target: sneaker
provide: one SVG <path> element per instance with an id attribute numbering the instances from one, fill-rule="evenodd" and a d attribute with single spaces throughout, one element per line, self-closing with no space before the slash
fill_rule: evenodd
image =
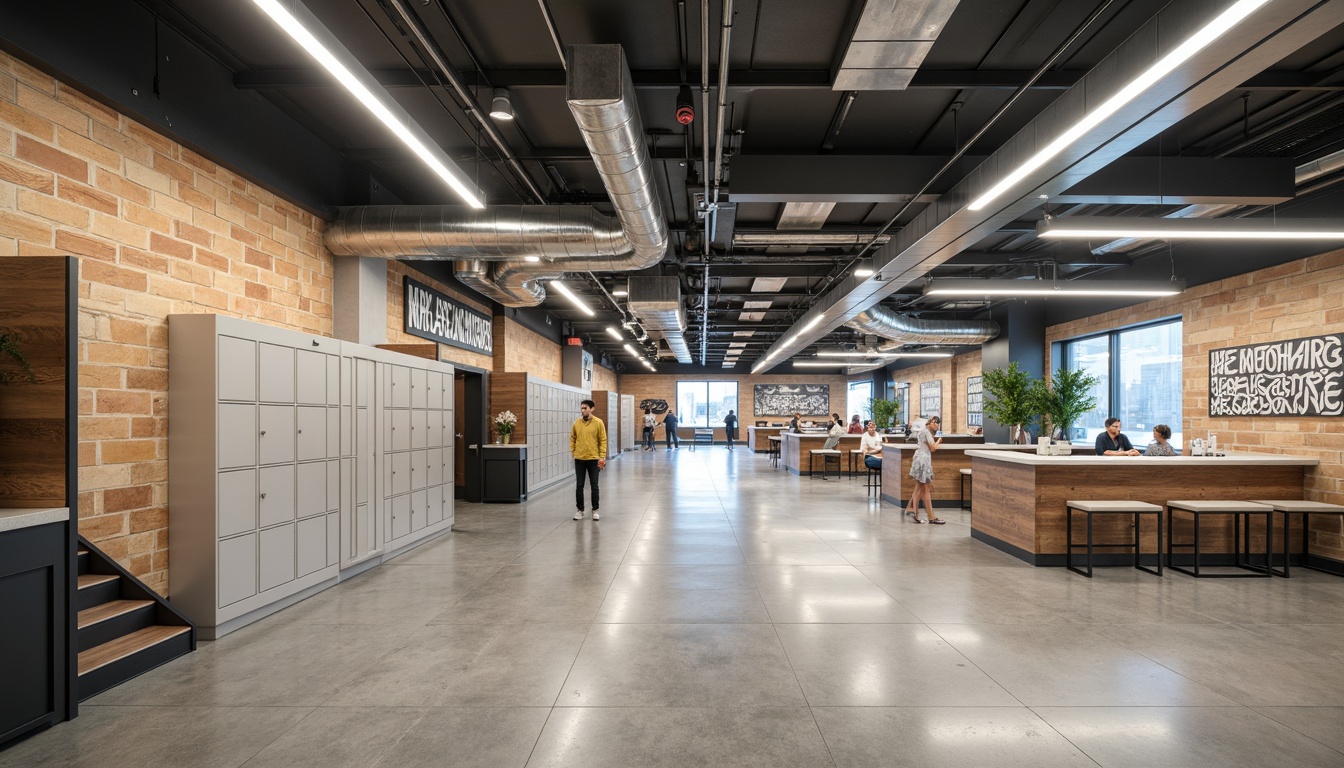
<path id="1" fill-rule="evenodd" d="M 594 509 L 594 511 L 592 517 L 593 521 L 597 521 L 600 520 L 600 515 L 597 509 Z"/>
<path id="2" fill-rule="evenodd" d="M 573 517 L 576 521 L 584 519 L 584 511 L 581 509 L 577 510 Z"/>

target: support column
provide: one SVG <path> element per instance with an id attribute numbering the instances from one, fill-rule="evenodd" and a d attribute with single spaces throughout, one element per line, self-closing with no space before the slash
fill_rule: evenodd
<path id="1" fill-rule="evenodd" d="M 1001 329 L 1000 335 L 982 346 L 982 371 L 1008 367 L 1013 362 L 1017 363 L 1019 369 L 1038 379 L 1043 378 L 1046 333 L 1044 301 L 1039 300 L 1023 300 L 1011 302 L 994 310 L 990 318 L 998 323 Z M 999 425 L 986 415 L 983 423 L 986 442 L 1008 443 L 1010 425 Z"/>
<path id="2" fill-rule="evenodd" d="M 387 343 L 388 317 L 387 313 L 388 277 L 387 261 L 379 258 L 361 257 L 336 257 L 333 293 L 333 334 L 338 339 L 370 346 Z"/>

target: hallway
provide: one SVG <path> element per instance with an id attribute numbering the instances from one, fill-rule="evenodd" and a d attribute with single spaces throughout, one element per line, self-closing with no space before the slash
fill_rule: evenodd
<path id="1" fill-rule="evenodd" d="M 1160 579 L 1126 568 L 1102 568 L 1091 581 L 1059 568 L 1036 569 L 969 538 L 969 513 L 943 508 L 948 526 L 910 525 L 895 507 L 866 500 L 862 478 L 823 481 L 792 476 L 745 450 L 658 451 L 625 453 L 603 472 L 603 519 L 573 522 L 573 484 L 562 484 L 522 505 L 457 505 L 456 531 L 83 704 L 78 717 L 0 753 L 0 766 L 290 766 L 584 766 L 1136 766 L 1344 766 L 1344 578 L 1296 569 L 1291 580 L 1195 580 L 1172 572 Z"/>

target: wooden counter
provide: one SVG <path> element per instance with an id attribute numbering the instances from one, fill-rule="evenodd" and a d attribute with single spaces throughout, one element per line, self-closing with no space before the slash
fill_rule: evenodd
<path id="1" fill-rule="evenodd" d="M 954 508 L 960 506 L 960 469 L 972 467 L 967 451 L 982 450 L 1035 455 L 1037 445 L 987 444 L 944 444 L 931 454 L 934 473 L 933 497 L 935 508 L 949 507 Z M 916 485 L 909 473 L 917 445 L 912 443 L 885 444 L 883 458 L 882 499 L 903 506 L 909 499 Z M 1074 452 L 1094 453 L 1093 446 L 1074 446 Z M 967 494 L 971 493 L 968 483 Z"/>
<path id="2" fill-rule="evenodd" d="M 747 434 L 747 442 L 750 448 L 753 452 L 760 453 L 768 452 L 769 448 L 768 438 L 772 435 L 778 435 L 788 430 L 788 426 L 768 427 L 750 426 L 746 428 Z"/>
<path id="3" fill-rule="evenodd" d="M 810 450 L 822 449 L 829 436 L 824 432 L 811 432 L 799 433 L 783 432 L 782 437 L 781 460 L 784 467 L 794 474 L 803 475 L 810 475 L 811 471 L 809 466 Z M 835 448 L 841 451 L 841 469 L 844 470 L 846 461 L 845 457 L 848 451 L 859 447 L 861 435 L 844 434 Z M 821 465 L 817 464 L 817 471 L 821 473 Z"/>
<path id="4" fill-rule="evenodd" d="M 1173 499 L 1303 499 L 1306 470 L 1320 462 L 1311 458 L 1278 455 L 1241 453 L 1222 457 L 1158 457 L 1038 456 L 1033 452 L 972 450 L 964 452 L 971 459 L 973 499 L 972 536 L 1035 565 L 1063 565 L 1065 549 L 1065 501 L 1072 499 L 1108 499 L 1141 501 L 1159 505 Z M 1232 519 L 1212 516 L 1201 523 L 1201 551 L 1214 554 L 1210 562 L 1230 561 L 1230 554 L 1220 559 L 1218 553 L 1231 553 Z M 1125 540 L 1129 535 L 1130 519 L 1116 515 L 1095 518 L 1094 541 Z M 1165 550 L 1165 543 L 1157 541 L 1155 526 L 1145 525 L 1143 548 L 1146 552 Z M 1177 541 L 1190 541 L 1190 518 L 1176 515 Z M 1118 549 L 1119 554 L 1098 555 L 1098 562 L 1128 562 L 1129 555 Z M 1253 525 L 1251 548 L 1263 547 L 1263 534 Z M 1279 550 L 1282 531 L 1278 530 L 1274 547 Z M 1179 563 L 1189 555 L 1176 554 Z M 1297 550 L 1300 540 L 1290 542 Z"/>

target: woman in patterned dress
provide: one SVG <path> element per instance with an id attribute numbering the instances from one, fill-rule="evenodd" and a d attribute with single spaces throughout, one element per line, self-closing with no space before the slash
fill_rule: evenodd
<path id="1" fill-rule="evenodd" d="M 932 486 L 934 475 L 931 459 L 931 453 L 940 447 L 942 440 L 934 437 L 941 424 L 939 417 L 933 416 L 927 420 L 925 429 L 918 432 L 916 436 L 917 445 L 909 473 L 917 485 L 906 511 L 914 523 L 925 523 L 918 516 L 920 498 L 924 499 L 928 522 L 934 524 L 945 524 L 943 520 L 935 516 L 933 509 L 932 494 Z"/>

